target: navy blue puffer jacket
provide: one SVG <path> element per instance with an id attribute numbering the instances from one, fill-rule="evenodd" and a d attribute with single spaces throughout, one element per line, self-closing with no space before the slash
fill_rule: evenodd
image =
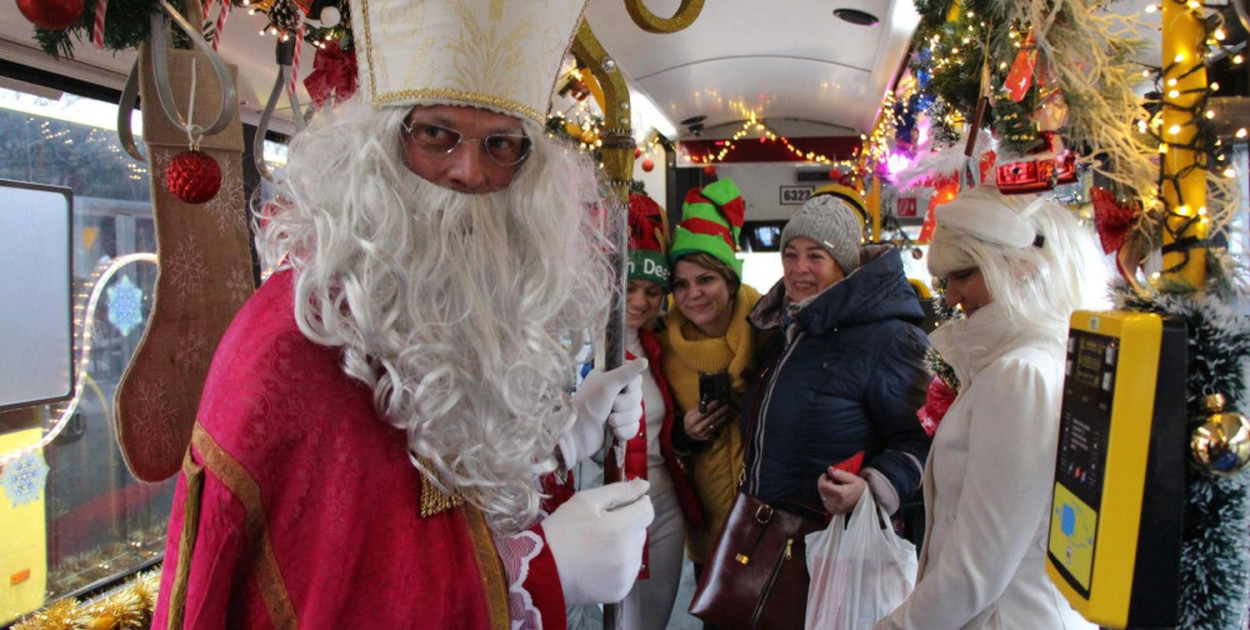
<path id="1" fill-rule="evenodd" d="M 790 318 L 782 316 L 787 303 L 780 280 L 748 316 L 756 329 L 778 331 L 770 348 L 764 348 L 763 369 L 749 388 L 744 408 L 744 425 L 748 432 L 745 490 L 767 501 L 789 499 L 820 507 L 817 479 L 831 465 L 865 451 L 862 475 L 881 505 L 892 512 L 918 488 L 930 442 L 915 412 L 923 404 L 928 379 L 923 360 L 929 342 L 918 324 L 925 314 L 904 274 L 899 249 L 886 245 L 871 245 L 861 249 L 862 266 L 824 291 Z"/>

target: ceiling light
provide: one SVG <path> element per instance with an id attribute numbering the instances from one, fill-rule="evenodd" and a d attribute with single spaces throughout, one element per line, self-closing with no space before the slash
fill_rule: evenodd
<path id="1" fill-rule="evenodd" d="M 846 8 L 840 8 L 833 11 L 834 16 L 853 24 L 863 26 L 872 26 L 878 24 L 880 20 L 877 16 L 858 9 Z"/>

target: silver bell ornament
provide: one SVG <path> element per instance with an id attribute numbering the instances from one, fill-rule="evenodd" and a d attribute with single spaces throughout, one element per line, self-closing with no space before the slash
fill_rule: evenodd
<path id="1" fill-rule="evenodd" d="M 1250 420 L 1235 410 L 1225 409 L 1225 397 L 1218 393 L 1205 396 L 1206 415 L 1191 418 L 1190 448 L 1193 461 L 1201 471 L 1214 476 L 1231 476 L 1245 469 L 1250 461 Z"/>

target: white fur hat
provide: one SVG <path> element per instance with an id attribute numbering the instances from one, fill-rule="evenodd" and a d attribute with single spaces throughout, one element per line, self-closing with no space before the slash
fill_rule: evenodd
<path id="1" fill-rule="evenodd" d="M 1043 244 L 1030 217 L 1047 202 L 1039 197 L 1027 195 L 1002 195 L 993 186 L 982 186 L 963 193 L 950 202 L 937 208 L 935 212 L 936 226 L 929 250 L 928 265 L 932 275 L 941 275 L 976 264 L 968 250 L 970 240 L 998 246 L 1021 249 Z"/>
<path id="2" fill-rule="evenodd" d="M 1014 200 L 995 194 L 990 189 L 975 189 L 938 208 L 934 211 L 937 229 L 956 230 L 985 242 L 1020 248 L 1036 245 L 1037 232 L 1028 218 L 1045 202 L 1040 198 L 1028 198 L 1026 203 L 1019 203 L 1025 197 L 1018 197 Z"/>
<path id="3" fill-rule="evenodd" d="M 544 124 L 551 96 L 565 54 L 581 20 L 586 0 L 352 0 L 351 7 L 362 95 L 374 107 L 395 105 L 444 104 L 480 107 Z"/>

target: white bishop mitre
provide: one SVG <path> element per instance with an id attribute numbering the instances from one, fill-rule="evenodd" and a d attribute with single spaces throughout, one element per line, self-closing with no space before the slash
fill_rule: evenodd
<path id="1" fill-rule="evenodd" d="M 359 72 L 359 90 L 373 107 L 426 104 L 468 105 L 545 123 L 550 100 L 564 57 L 580 23 L 587 0 L 351 0 L 352 20 Z"/>

